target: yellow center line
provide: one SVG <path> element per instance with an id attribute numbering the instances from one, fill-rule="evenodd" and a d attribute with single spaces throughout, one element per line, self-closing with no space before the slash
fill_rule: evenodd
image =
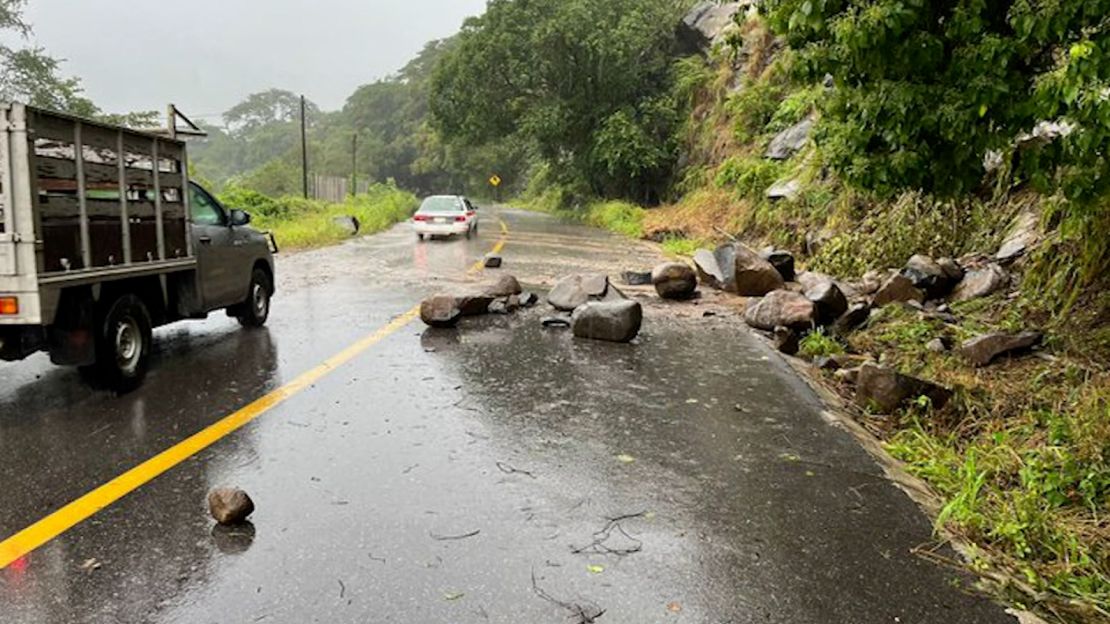
<path id="1" fill-rule="evenodd" d="M 405 312 L 387 324 L 349 346 L 293 380 L 164 451 L 87 493 L 0 542 L 0 570 L 4 568 L 164 473 L 256 419 L 287 400 L 303 391 L 324 377 L 406 326 L 419 316 L 419 305 Z M 500 221 L 502 236 L 494 246 L 492 253 L 499 253 L 504 246 L 508 231 L 506 224 Z M 484 263 L 480 261 L 470 268 L 471 273 L 483 270 Z"/>

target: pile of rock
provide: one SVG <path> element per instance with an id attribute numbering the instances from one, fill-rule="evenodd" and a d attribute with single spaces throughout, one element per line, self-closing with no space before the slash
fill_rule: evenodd
<path id="1" fill-rule="evenodd" d="M 503 275 L 494 283 L 476 291 L 457 294 L 438 294 L 425 299 L 420 305 L 420 316 L 423 322 L 431 327 L 444 328 L 455 327 L 463 317 L 490 314 L 510 314 L 520 309 L 534 306 L 538 301 L 538 297 L 533 293 L 524 292 L 518 280 L 511 275 Z"/>
<path id="2" fill-rule="evenodd" d="M 630 300 L 610 282 L 606 274 L 570 274 L 555 283 L 548 295 L 547 302 L 557 311 L 564 314 L 545 318 L 542 322 L 545 327 L 570 327 L 575 337 L 622 343 L 630 342 L 637 336 L 641 328 L 643 319 L 642 307 L 638 302 Z"/>
<path id="3" fill-rule="evenodd" d="M 819 329 L 840 338 L 866 324 L 878 309 L 891 305 L 903 305 L 918 310 L 924 317 L 952 324 L 958 323 L 948 304 L 991 295 L 1010 286 L 1010 276 L 999 257 L 934 258 L 914 254 L 901 269 L 869 272 L 857 281 L 842 281 L 820 273 L 805 271 L 797 272 L 794 258 L 789 252 L 771 247 L 756 252 L 739 243 L 728 243 L 713 251 L 701 250 L 693 257 L 702 285 L 750 298 L 743 317 L 752 328 L 766 332 L 780 351 L 792 355 L 799 351 L 799 342 L 805 334 Z M 951 392 L 925 380 L 917 379 L 867 360 L 847 366 L 826 362 L 830 368 L 839 368 L 838 377 L 855 385 L 860 404 L 888 412 L 911 399 L 927 397 L 932 405 L 941 406 L 949 400 Z M 985 366 L 999 357 L 1035 347 L 1042 338 L 1038 332 L 1023 332 L 1015 334 L 989 334 L 964 342 L 957 351 L 974 366 Z M 952 345 L 944 340 L 938 340 L 927 348 L 946 352 Z"/>

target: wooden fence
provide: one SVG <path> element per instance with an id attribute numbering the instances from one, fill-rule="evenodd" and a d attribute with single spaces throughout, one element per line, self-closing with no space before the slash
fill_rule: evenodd
<path id="1" fill-rule="evenodd" d="M 349 194 L 351 179 L 346 177 L 328 176 L 314 174 L 311 189 L 311 194 L 314 199 L 336 203 L 343 202 Z M 357 192 L 360 194 L 368 192 L 370 185 L 369 180 L 359 180 L 357 184 Z"/>

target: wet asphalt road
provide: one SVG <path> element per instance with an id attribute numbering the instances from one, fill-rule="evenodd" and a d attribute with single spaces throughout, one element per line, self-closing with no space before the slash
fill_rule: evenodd
<path id="1" fill-rule="evenodd" d="M 1013 623 L 1000 607 L 957 588 L 960 578 L 909 553 L 932 537 L 929 522 L 849 435 L 823 421 L 816 398 L 730 313 L 702 319 L 699 309 L 651 303 L 643 333 L 633 346 L 578 342 L 562 331 L 540 329 L 541 308 L 506 317 L 467 319 L 458 331 L 431 331 L 413 322 L 281 405 L 0 572 L 0 621 L 6 623 L 495 622 L 510 623 L 577 622 L 603 611 L 598 623 Z M 465 272 L 497 240 L 496 213 L 489 212 L 480 239 L 417 243 L 406 226 L 335 248 L 280 257 L 279 290 L 268 329 L 248 333 L 222 315 L 159 330 L 152 373 L 142 390 L 122 398 L 87 388 L 74 371 L 52 368 L 44 356 L 0 367 L 0 540 L 290 380 L 410 309 L 424 294 L 489 277 Z M 505 269 L 537 289 L 569 271 L 647 266 L 659 259 L 651 248 L 539 215 L 506 210 Z M 241 484 L 258 503 L 250 526 L 218 531 L 204 511 L 205 491 L 218 484 Z"/>

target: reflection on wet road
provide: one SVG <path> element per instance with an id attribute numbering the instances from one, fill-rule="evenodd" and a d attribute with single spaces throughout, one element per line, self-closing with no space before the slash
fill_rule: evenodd
<path id="1" fill-rule="evenodd" d="M 540 309 L 513 316 L 468 319 L 458 331 L 432 331 L 411 323 L 266 414 L 0 571 L 0 619 L 5 622 L 574 622 L 574 610 L 605 613 L 598 622 L 1011 622 L 998 607 L 953 587 L 952 574 L 913 557 L 908 550 L 930 538 L 929 523 L 849 436 L 822 421 L 815 399 L 731 316 L 681 318 L 651 304 L 642 336 L 634 346 L 587 343 L 539 326 Z M 1 539 L 302 374 L 412 307 L 423 295 L 481 278 L 466 272 L 496 239 L 493 216 L 486 214 L 482 239 L 418 243 L 406 227 L 331 249 L 280 258 L 279 291 L 269 329 L 247 333 L 223 317 L 162 329 L 152 373 L 141 391 L 121 398 L 86 388 L 72 371 L 50 368 L 45 358 L 0 366 L 0 471 L 7 495 L 0 510 Z M 542 216 L 510 211 L 502 214 L 510 229 L 504 268 L 536 288 L 571 270 L 649 267 L 657 260 L 652 249 Z M 202 503 L 209 486 L 240 484 L 259 506 L 249 526 L 215 531 Z"/>

